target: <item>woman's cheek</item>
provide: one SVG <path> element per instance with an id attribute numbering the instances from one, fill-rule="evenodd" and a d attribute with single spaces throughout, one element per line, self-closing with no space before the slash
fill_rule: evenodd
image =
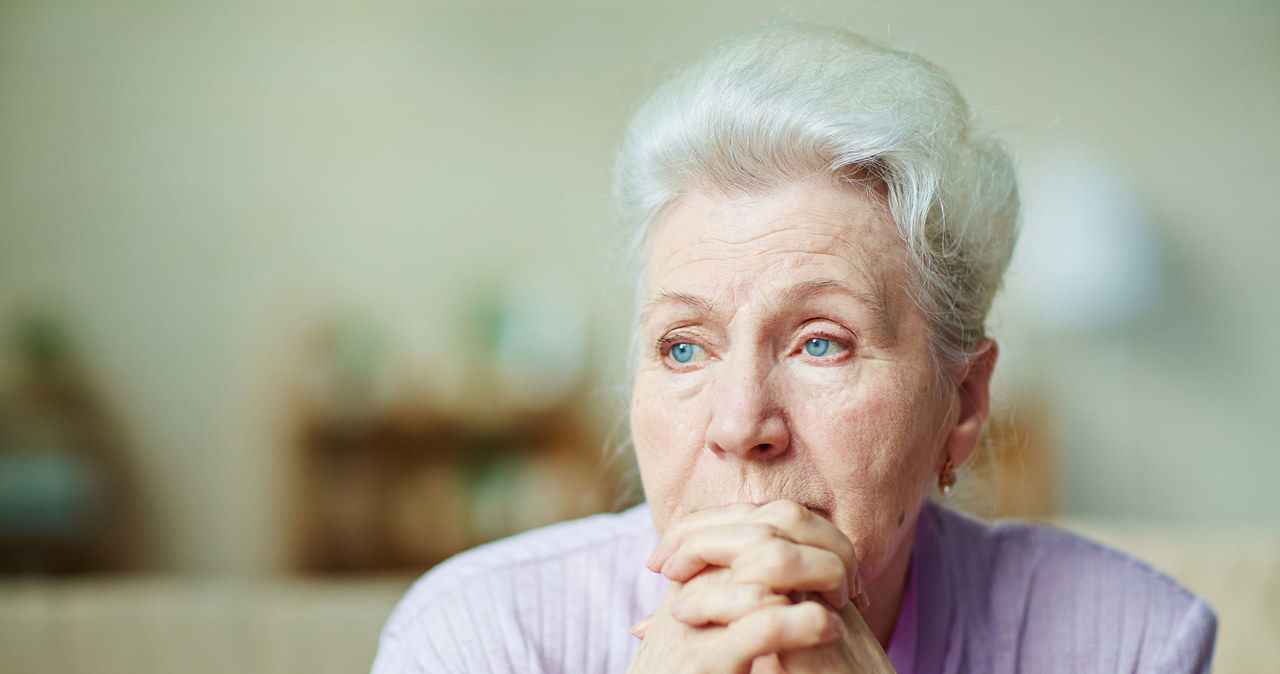
<path id="1" fill-rule="evenodd" d="M 696 410 L 689 400 L 670 395 L 658 381 L 638 382 L 631 412 L 631 427 L 638 465 L 646 498 L 661 529 L 684 490 L 686 479 L 692 474 L 694 457 L 689 453 L 701 446 L 695 437 L 694 419 Z"/>
<path id="2" fill-rule="evenodd" d="M 861 562 L 869 574 L 879 574 L 893 555 L 904 521 L 903 514 L 910 510 L 916 477 L 912 462 L 916 444 L 907 419 L 910 415 L 901 393 L 870 378 L 856 379 L 828 372 L 806 373 L 793 376 L 790 394 L 793 398 L 791 421 L 800 445 L 812 453 L 812 458 L 840 505 L 837 525 L 854 541 Z"/>

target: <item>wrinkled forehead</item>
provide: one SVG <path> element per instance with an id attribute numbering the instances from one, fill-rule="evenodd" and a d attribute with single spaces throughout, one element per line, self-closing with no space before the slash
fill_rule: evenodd
<path id="1" fill-rule="evenodd" d="M 907 251 L 887 211 L 874 194 L 860 187 L 823 182 L 799 184 L 762 195 L 730 195 L 708 191 L 689 193 L 670 208 L 654 230 L 641 289 L 642 319 L 663 303 L 676 298 L 697 298 L 704 303 L 735 306 L 751 302 L 793 302 L 818 290 L 839 286 L 889 315 L 896 306 L 896 296 L 908 277 Z"/>

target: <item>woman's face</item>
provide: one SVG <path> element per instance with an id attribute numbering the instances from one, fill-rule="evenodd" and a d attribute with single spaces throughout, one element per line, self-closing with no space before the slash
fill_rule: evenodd
<path id="1" fill-rule="evenodd" d="M 831 521 L 854 542 L 864 578 L 874 579 L 889 563 L 914 525 L 927 485 L 942 462 L 943 443 L 956 418 L 952 395 L 939 395 L 929 349 L 926 318 L 904 291 L 910 262 L 879 195 L 867 188 L 815 179 L 762 195 L 732 196 L 696 191 L 677 202 L 656 229 L 648 262 L 640 327 L 643 341 L 631 410 L 631 426 L 646 495 L 660 535 L 677 518 L 695 511 L 742 502 L 798 501 Z"/>

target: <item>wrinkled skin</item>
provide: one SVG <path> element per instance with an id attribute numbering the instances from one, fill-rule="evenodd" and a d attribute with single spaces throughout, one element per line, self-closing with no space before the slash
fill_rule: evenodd
<path id="1" fill-rule="evenodd" d="M 987 413 L 987 388 L 997 352 L 987 340 L 964 368 L 939 378 L 929 352 L 929 323 L 905 291 L 912 265 L 876 187 L 814 177 L 762 195 L 692 192 L 674 204 L 656 228 L 648 261 L 640 326 L 642 345 L 631 409 L 631 427 L 645 491 L 662 544 L 655 553 L 656 569 L 675 581 L 664 606 L 645 627 L 641 657 L 665 640 L 673 658 L 689 646 L 687 664 L 710 653 L 725 667 L 686 671 L 741 671 L 743 645 L 720 637 L 740 626 L 753 645 L 767 644 L 783 657 L 753 656 L 759 672 L 802 653 L 836 649 L 847 629 L 830 631 L 854 612 L 882 645 L 888 642 L 901 600 L 915 523 L 927 489 L 948 457 L 957 466 L 971 455 Z M 818 611 L 791 602 L 815 598 L 829 620 L 818 620 Z M 665 671 L 644 664 L 639 656 L 631 671 Z M 798 607 L 794 620 L 777 618 L 783 609 Z M 848 603 L 861 589 L 869 599 Z M 681 606 L 674 617 L 668 604 Z"/>

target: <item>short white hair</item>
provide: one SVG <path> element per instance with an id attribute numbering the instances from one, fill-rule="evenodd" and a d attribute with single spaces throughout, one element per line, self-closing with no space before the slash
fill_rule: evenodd
<path id="1" fill-rule="evenodd" d="M 816 25 L 772 26 L 722 42 L 697 63 L 657 88 L 633 117 L 624 136 L 615 172 L 615 201 L 624 223 L 633 229 L 631 250 L 641 285 L 653 226 L 683 194 L 710 186 L 720 190 L 759 193 L 823 173 L 836 177 L 868 176 L 885 184 L 889 210 L 917 271 L 907 291 L 930 319 L 933 356 L 940 373 L 965 363 L 985 335 L 985 321 L 1016 241 L 1019 201 L 1012 161 L 999 145 L 977 131 L 967 103 L 940 68 L 915 54 L 884 48 L 847 31 Z"/>

